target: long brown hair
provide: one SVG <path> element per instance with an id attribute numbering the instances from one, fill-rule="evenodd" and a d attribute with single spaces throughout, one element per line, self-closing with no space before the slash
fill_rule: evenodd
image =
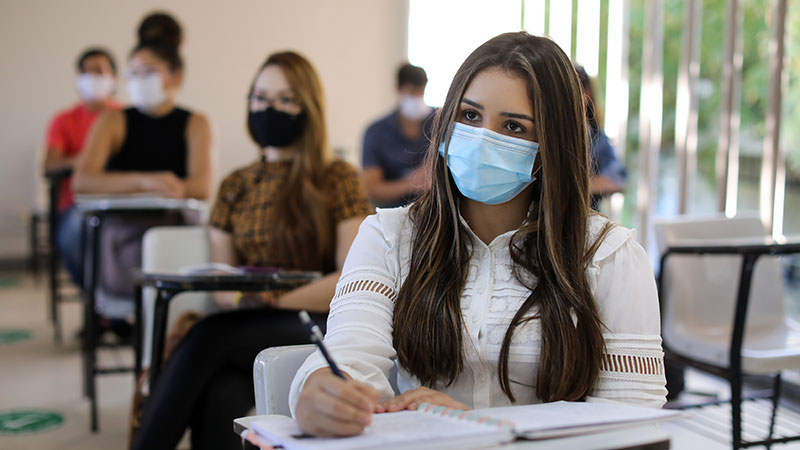
<path id="1" fill-rule="evenodd" d="M 335 240 L 333 226 L 329 218 L 326 194 L 323 190 L 325 168 L 331 160 L 331 153 L 328 142 L 324 98 L 321 82 L 313 65 L 303 56 L 290 50 L 270 55 L 258 71 L 256 77 L 267 67 L 274 65 L 281 69 L 293 91 L 304 116 L 305 124 L 297 150 L 293 153 L 287 182 L 275 200 L 274 233 L 282 238 L 276 240 L 277 257 L 283 261 L 292 261 L 292 268 L 311 270 L 315 269 L 327 272 L 334 269 Z"/>
<path id="2" fill-rule="evenodd" d="M 503 392 L 514 402 L 508 375 L 509 348 L 514 329 L 532 319 L 528 315 L 533 308 L 542 325 L 541 347 L 536 395 L 543 401 L 578 400 L 587 394 L 598 377 L 604 346 L 600 318 L 586 275 L 586 268 L 608 228 L 591 244 L 587 243 L 589 156 L 581 88 L 570 60 L 556 44 L 549 39 L 518 32 L 499 35 L 479 47 L 465 61 L 456 74 L 435 122 L 427 162 L 431 170 L 432 186 L 409 210 L 414 226 L 410 271 L 398 294 L 394 311 L 394 343 L 400 363 L 424 385 L 432 387 L 438 383 L 452 384 L 463 369 L 461 295 L 466 282 L 472 248 L 468 231 L 459 219 L 459 192 L 442 157 L 438 153 L 439 144 L 449 140 L 464 92 L 476 74 L 490 68 L 497 68 L 526 81 L 539 143 L 540 172 L 533 186 L 533 202 L 523 226 L 513 234 L 509 245 L 516 277 L 532 291 L 509 324 L 501 348 L 498 372 Z M 534 275 L 536 282 L 530 282 L 526 273 Z"/>

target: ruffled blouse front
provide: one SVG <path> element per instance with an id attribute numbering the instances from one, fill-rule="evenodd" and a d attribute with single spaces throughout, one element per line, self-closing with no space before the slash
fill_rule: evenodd
<path id="1" fill-rule="evenodd" d="M 396 357 L 392 336 L 394 299 L 409 271 L 413 226 L 406 207 L 379 211 L 364 221 L 347 257 L 330 309 L 325 342 L 338 365 L 354 379 L 371 385 L 386 398 L 394 396 L 387 377 Z M 616 225 L 607 234 L 594 256 L 586 273 L 604 326 L 605 351 L 599 376 L 586 401 L 614 401 L 657 407 L 664 405 L 666 395 L 657 293 L 649 260 L 641 246 L 635 241 L 633 231 Z M 465 368 L 452 385 L 433 387 L 474 408 L 506 406 L 511 403 L 501 389 L 497 369 L 502 342 L 510 322 L 530 292 L 513 274 L 509 243 L 514 230 L 496 237 L 488 246 L 472 234 L 473 253 L 461 303 L 465 329 Z M 539 319 L 533 319 L 517 328 L 512 338 L 509 355 L 509 377 L 517 404 L 539 403 L 535 390 L 540 355 L 541 333 Z M 303 363 L 292 384 L 289 401 L 293 410 L 307 375 L 327 365 L 316 351 Z M 397 386 L 403 391 L 419 387 L 420 383 L 400 366 Z M 588 224 L 591 243 L 608 220 L 594 215 Z"/>

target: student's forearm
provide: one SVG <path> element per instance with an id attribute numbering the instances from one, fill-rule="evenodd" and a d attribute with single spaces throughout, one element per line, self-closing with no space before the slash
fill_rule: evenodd
<path id="1" fill-rule="evenodd" d="M 369 198 L 378 203 L 392 201 L 404 196 L 414 191 L 414 188 L 408 178 L 392 181 L 378 181 L 367 184 L 366 188 Z"/>
<path id="2" fill-rule="evenodd" d="M 589 188 L 590 194 L 607 194 L 619 192 L 623 191 L 625 189 L 623 187 L 616 183 L 608 177 L 601 175 L 595 175 L 590 178 Z"/>
<path id="3" fill-rule="evenodd" d="M 340 274 L 338 271 L 327 275 L 320 279 L 284 294 L 278 301 L 278 307 L 282 309 L 289 309 L 298 310 L 303 309 L 315 312 L 327 312 L 336 287 Z"/>
<path id="4" fill-rule="evenodd" d="M 83 173 L 79 172 L 75 174 L 73 181 L 73 190 L 77 193 L 106 193 L 110 194 L 121 193 L 134 193 L 143 191 L 143 178 L 148 177 L 150 174 L 139 172 L 101 173 Z"/>
<path id="5" fill-rule="evenodd" d="M 76 157 L 66 157 L 58 156 L 48 153 L 43 164 L 45 173 L 65 169 L 73 168 L 77 159 Z"/>
<path id="6" fill-rule="evenodd" d="M 193 198 L 201 200 L 207 199 L 210 195 L 210 181 L 203 177 L 194 178 L 190 177 L 184 180 L 184 197 L 189 198 Z"/>

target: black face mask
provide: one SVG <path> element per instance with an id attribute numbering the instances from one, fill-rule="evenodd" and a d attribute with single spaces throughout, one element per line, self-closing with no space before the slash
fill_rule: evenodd
<path id="1" fill-rule="evenodd" d="M 302 134 L 305 123 L 305 113 L 295 115 L 276 110 L 271 106 L 264 110 L 255 112 L 250 111 L 248 115 L 248 128 L 252 139 L 262 147 L 285 147 L 291 144 Z"/>

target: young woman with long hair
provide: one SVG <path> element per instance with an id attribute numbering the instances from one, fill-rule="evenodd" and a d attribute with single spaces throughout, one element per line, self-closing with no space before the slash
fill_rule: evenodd
<path id="1" fill-rule="evenodd" d="M 230 264 L 322 272 L 325 276 L 309 284 L 285 293 L 266 292 L 251 296 L 231 293 L 220 296 L 219 301 L 232 310 L 208 316 L 194 326 L 174 351 L 152 391 L 132 447 L 136 449 L 174 449 L 187 427 L 191 428 L 192 449 L 237 448 L 241 441 L 230 429 L 233 419 L 244 415 L 254 406 L 252 364 L 258 352 L 271 346 L 307 343 L 309 338 L 297 319 L 297 309 L 313 311 L 312 318 L 323 326 L 344 259 L 362 221 L 371 211 L 357 171 L 346 162 L 332 158 L 328 143 L 322 87 L 316 71 L 307 59 L 293 51 L 272 54 L 260 68 L 249 92 L 248 130 L 261 151 L 261 159 L 234 172 L 223 180 L 210 218 L 213 260 Z"/>
<path id="2" fill-rule="evenodd" d="M 349 378 L 346 382 L 333 375 L 322 358 L 314 353 L 299 370 L 290 391 L 290 405 L 302 430 L 315 435 L 358 434 L 370 421 L 372 413 L 414 408 L 423 401 L 461 408 L 475 408 L 554 401 L 609 400 L 659 407 L 666 401 L 657 295 L 648 257 L 629 231 L 590 211 L 588 138 L 581 87 L 570 59 L 552 40 L 518 32 L 499 35 L 476 49 L 458 69 L 436 121 L 427 159 L 432 188 L 408 208 L 381 210 L 363 222 L 349 254 L 331 304 L 326 340 L 330 353 Z M 399 366 L 398 385 L 403 394 L 394 397 L 387 376 L 395 358 Z"/>

